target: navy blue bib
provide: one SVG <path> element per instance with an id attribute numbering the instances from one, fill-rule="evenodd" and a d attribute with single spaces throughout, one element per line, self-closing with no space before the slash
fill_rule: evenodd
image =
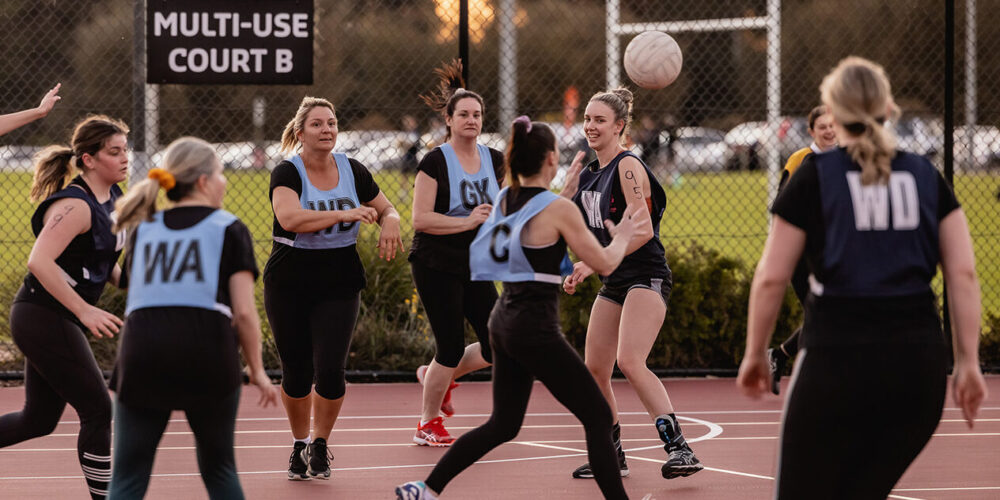
<path id="1" fill-rule="evenodd" d="M 112 230 L 114 223 L 114 203 L 122 194 L 122 190 L 116 185 L 111 185 L 109 201 L 99 203 L 87 184 L 78 175 L 68 186 L 45 199 L 34 212 L 31 222 L 33 231 L 37 238 L 44 226 L 44 216 L 49 207 L 58 200 L 66 198 L 74 198 L 82 200 L 87 203 L 91 214 L 91 227 L 89 231 L 74 238 L 55 261 L 63 272 L 65 281 L 88 303 L 95 304 L 99 298 L 106 283 L 109 279 L 125 243 L 125 231 L 115 234 Z M 34 294 L 42 292 L 48 294 L 34 276 L 29 273 L 24 282 Z"/>
<path id="2" fill-rule="evenodd" d="M 623 151 L 610 162 L 606 167 L 597 169 L 597 159 L 580 172 L 579 191 L 572 197 L 583 215 L 589 229 L 604 247 L 612 242 L 612 236 L 604 225 L 604 220 L 608 219 L 617 224 L 621 219 L 627 206 L 625 199 L 617 199 L 616 196 L 626 196 L 620 183 L 618 167 L 621 160 L 626 157 L 632 157 L 639 161 L 646 173 L 651 191 L 651 210 L 650 214 L 654 236 L 640 248 L 625 257 L 622 264 L 610 275 L 601 279 L 606 283 L 615 284 L 639 277 L 666 277 L 669 273 L 666 261 L 664 248 L 659 238 L 659 226 L 665 209 L 666 199 L 665 193 L 648 167 L 632 151 Z"/>
<path id="3" fill-rule="evenodd" d="M 892 170 L 888 184 L 861 185 L 861 171 L 842 148 L 815 156 L 818 175 L 825 235 L 822 267 L 809 277 L 811 290 L 817 296 L 895 296 L 928 292 L 940 259 L 938 243 L 938 173 L 926 159 L 909 153 L 899 152 L 890 165 Z"/>

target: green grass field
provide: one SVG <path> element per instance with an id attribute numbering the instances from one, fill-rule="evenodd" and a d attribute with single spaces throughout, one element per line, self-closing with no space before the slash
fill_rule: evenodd
<path id="1" fill-rule="evenodd" d="M 729 256 L 740 258 L 752 266 L 758 260 L 766 235 L 767 176 L 761 172 L 686 175 L 678 188 L 667 187 L 667 207 L 661 226 L 661 236 L 668 245 L 695 242 Z M 1000 177 L 989 174 L 956 176 L 956 191 L 970 221 L 983 295 L 984 313 L 1000 313 L 1000 204 L 995 195 Z M 0 173 L 0 202 L 3 206 L 0 222 L 0 245 L 5 263 L 0 279 L 1 319 L 8 313 L 8 305 L 24 274 L 24 266 L 33 241 L 29 221 L 34 206 L 26 199 L 32 176 L 28 173 Z M 224 207 L 240 217 L 249 227 L 256 240 L 259 263 L 262 267 L 270 251 L 271 211 L 267 195 L 270 175 L 265 171 L 227 172 L 228 186 Z M 407 244 L 412 231 L 409 224 L 413 176 L 398 172 L 382 172 L 375 175 L 376 181 L 400 212 L 403 222 L 404 240 Z M 369 226 L 362 229 L 362 244 L 372 242 L 378 228 Z M 6 336 L 7 324 L 0 324 L 0 337 Z"/>

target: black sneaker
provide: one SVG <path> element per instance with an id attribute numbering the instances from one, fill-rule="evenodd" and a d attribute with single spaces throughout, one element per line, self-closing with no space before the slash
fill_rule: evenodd
<path id="1" fill-rule="evenodd" d="M 306 480 L 311 479 L 307 473 L 307 458 L 308 460 L 307 443 L 296 441 L 293 446 L 293 450 L 289 459 L 288 476 L 288 480 Z"/>
<path id="2" fill-rule="evenodd" d="M 572 478 L 585 479 L 590 479 L 595 477 L 589 463 L 585 463 L 572 472 Z M 626 461 L 624 453 L 620 452 L 618 455 L 619 463 L 619 468 L 621 477 L 628 477 L 630 473 Z"/>
<path id="3" fill-rule="evenodd" d="M 779 350 L 771 348 L 767 350 L 767 354 L 770 376 L 771 374 L 771 392 L 777 396 L 780 392 L 780 381 L 783 373 L 787 359 L 787 357 Z"/>
<path id="4" fill-rule="evenodd" d="M 668 451 L 668 459 L 661 468 L 662 476 L 667 479 L 690 476 L 704 468 L 688 445 L 685 443 L 681 445 L 675 446 L 672 451 L 668 446 L 664 448 Z"/>
<path id="5" fill-rule="evenodd" d="M 323 479 L 329 479 L 331 473 L 330 462 L 333 457 L 329 451 L 327 445 L 326 440 L 322 438 L 318 438 L 309 443 L 309 457 L 308 474 L 314 478 Z"/>

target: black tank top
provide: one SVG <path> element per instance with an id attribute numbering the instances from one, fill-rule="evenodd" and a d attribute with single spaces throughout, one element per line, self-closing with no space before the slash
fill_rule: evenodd
<path id="1" fill-rule="evenodd" d="M 557 304 L 558 296 L 560 292 L 560 285 L 535 281 L 504 282 L 501 300 L 510 305 L 529 303 L 546 303 Z M 524 254 L 531 266 L 536 272 L 556 275 L 560 275 L 560 265 L 566 253 L 566 242 L 560 237 L 558 241 L 545 247 L 523 247 Z M 546 189 L 536 187 L 523 187 L 516 190 L 506 201 L 505 213 L 511 213 L 518 210 L 532 198 Z M 553 308 L 557 312 L 557 306 Z"/>

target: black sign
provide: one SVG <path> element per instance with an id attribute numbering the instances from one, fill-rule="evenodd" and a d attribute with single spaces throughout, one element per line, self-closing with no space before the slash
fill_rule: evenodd
<path id="1" fill-rule="evenodd" d="M 313 0 L 146 0 L 147 83 L 216 84 L 311 84 L 313 80 Z"/>

